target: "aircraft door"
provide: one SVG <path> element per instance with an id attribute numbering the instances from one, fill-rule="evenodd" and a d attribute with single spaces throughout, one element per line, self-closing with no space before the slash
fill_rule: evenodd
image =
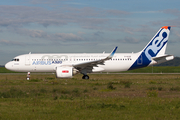
<path id="1" fill-rule="evenodd" d="M 30 65 L 30 55 L 26 55 L 25 58 L 25 65 Z"/>
<path id="2" fill-rule="evenodd" d="M 75 57 L 70 57 L 70 61 L 71 63 L 75 63 L 76 61 Z"/>

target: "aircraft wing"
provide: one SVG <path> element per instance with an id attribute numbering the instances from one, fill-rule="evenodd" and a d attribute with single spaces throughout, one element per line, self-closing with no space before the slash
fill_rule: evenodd
<path id="1" fill-rule="evenodd" d="M 117 47 L 115 47 L 110 54 L 110 55 L 103 59 L 92 61 L 80 63 L 72 65 L 72 66 L 81 72 L 81 71 L 85 70 L 87 72 L 92 72 L 93 67 L 99 67 L 96 65 L 104 65 L 104 62 L 107 60 L 111 59 L 115 53 L 117 49 Z"/>

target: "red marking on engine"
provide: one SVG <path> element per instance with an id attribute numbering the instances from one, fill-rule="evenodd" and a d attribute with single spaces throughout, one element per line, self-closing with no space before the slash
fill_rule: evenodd
<path id="1" fill-rule="evenodd" d="M 62 70 L 62 73 L 69 73 L 69 70 Z"/>

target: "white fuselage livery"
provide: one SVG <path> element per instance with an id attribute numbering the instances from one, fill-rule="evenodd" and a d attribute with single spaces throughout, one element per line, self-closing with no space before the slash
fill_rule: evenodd
<path id="1" fill-rule="evenodd" d="M 67 66 L 72 66 L 75 64 L 83 63 L 92 61 L 99 60 L 106 58 L 109 54 L 100 53 L 98 54 L 91 53 L 87 54 L 28 54 L 22 55 L 15 57 L 13 61 L 10 61 L 6 67 L 7 68 L 10 70 L 20 72 L 56 72 L 56 67 Z M 104 65 L 97 65 L 97 67 L 93 67 L 92 71 L 95 72 L 110 72 L 127 71 L 137 59 L 138 58 L 140 53 L 139 54 L 137 53 L 116 53 L 112 58 L 104 62 Z M 137 64 L 142 64 L 141 61 Z"/>
<path id="2" fill-rule="evenodd" d="M 137 53 L 115 53 L 117 49 L 117 47 L 114 48 L 110 54 L 101 53 L 75 54 L 34 54 L 28 53 L 30 54 L 21 55 L 16 57 L 11 61 L 6 64 L 5 67 L 10 70 L 20 72 L 56 72 L 56 77 L 59 78 L 70 78 L 74 75 L 78 73 L 85 75 L 81 78 L 85 79 L 89 79 L 89 77 L 86 73 L 99 72 L 114 72 L 125 71 L 144 67 L 155 64 L 157 64 L 168 61 L 174 59 L 174 56 L 165 54 L 167 44 L 171 27 L 169 26 L 165 26 L 160 28 L 160 29 L 145 47 L 144 49 Z"/>

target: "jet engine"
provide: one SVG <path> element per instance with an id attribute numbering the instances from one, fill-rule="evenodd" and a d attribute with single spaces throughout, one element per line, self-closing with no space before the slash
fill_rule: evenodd
<path id="1" fill-rule="evenodd" d="M 56 77 L 59 78 L 72 78 L 72 76 L 78 73 L 78 70 L 72 67 L 57 67 L 56 70 Z"/>

